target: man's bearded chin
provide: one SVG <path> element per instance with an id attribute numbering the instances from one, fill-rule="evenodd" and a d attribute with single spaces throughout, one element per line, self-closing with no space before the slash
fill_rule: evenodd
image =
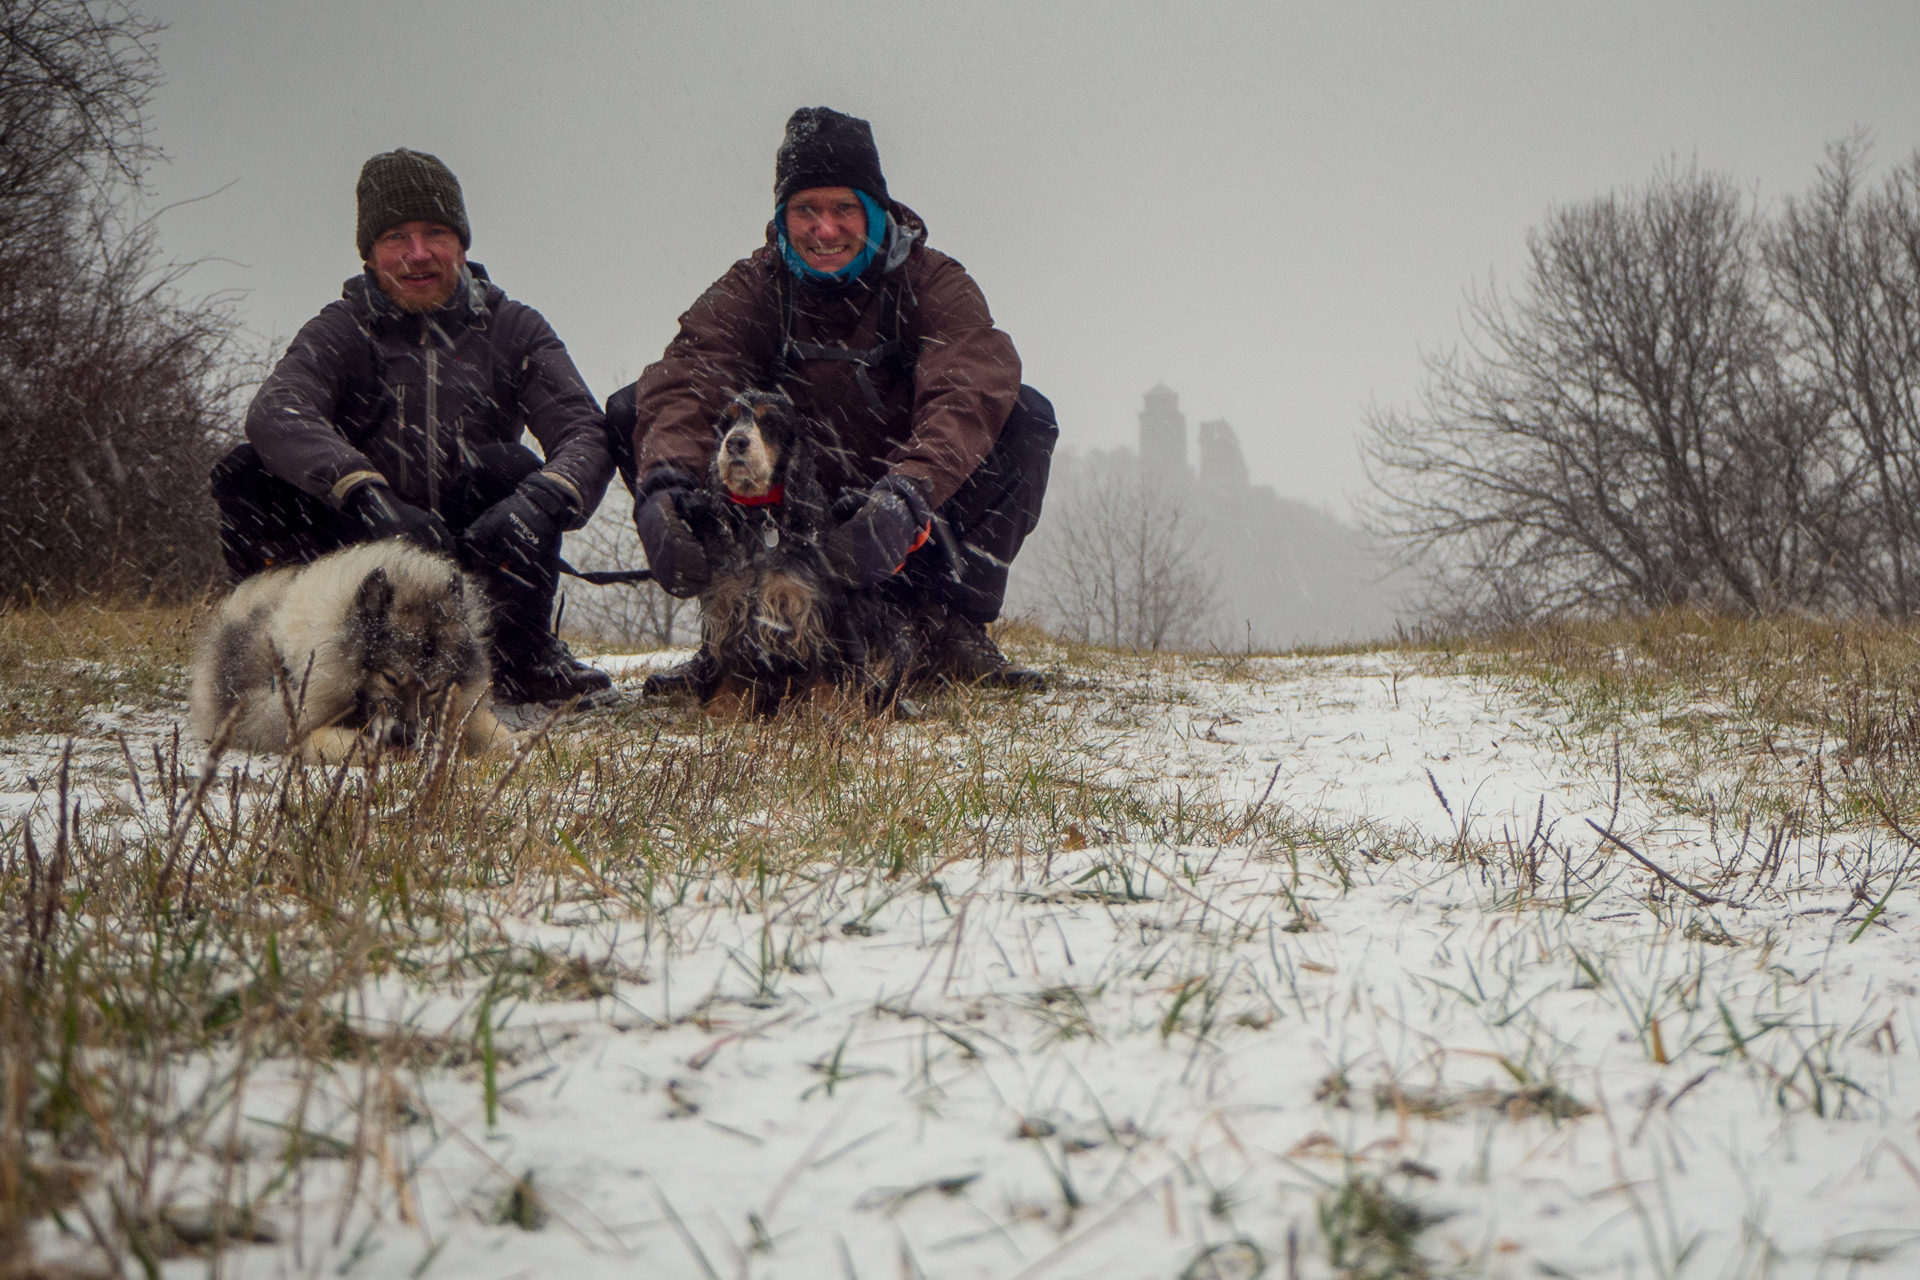
<path id="1" fill-rule="evenodd" d="M 458 274 L 454 275 L 441 281 L 433 293 L 426 295 L 405 292 L 399 281 L 387 273 L 375 272 L 377 277 L 389 299 L 404 311 L 411 313 L 426 313 L 438 310 L 450 300 L 458 286 Z"/>

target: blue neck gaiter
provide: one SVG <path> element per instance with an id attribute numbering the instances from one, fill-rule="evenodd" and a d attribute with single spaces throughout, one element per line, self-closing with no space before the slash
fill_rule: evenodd
<path id="1" fill-rule="evenodd" d="M 855 189 L 866 213 L 867 233 L 865 246 L 848 265 L 835 272 L 822 272 L 810 267 L 789 241 L 786 228 L 786 207 L 784 203 L 776 209 L 776 224 L 778 228 L 778 241 L 783 259 L 794 276 L 799 280 L 826 283 L 842 283 L 856 278 L 866 270 L 883 245 L 887 224 L 887 214 L 866 192 Z"/>

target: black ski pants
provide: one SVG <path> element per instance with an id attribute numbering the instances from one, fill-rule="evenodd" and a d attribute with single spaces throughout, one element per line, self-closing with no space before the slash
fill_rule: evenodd
<path id="1" fill-rule="evenodd" d="M 1052 404 L 1042 393 L 1024 384 L 992 451 L 937 513 L 953 536 L 950 546 L 945 539 L 930 540 L 885 588 L 905 604 L 937 603 L 982 626 L 1000 616 L 1012 561 L 1039 521 L 1059 427 Z M 629 488 L 635 487 L 633 439 L 638 417 L 634 384 L 614 393 L 606 403 L 606 420 L 614 457 Z"/>
<path id="2" fill-rule="evenodd" d="M 252 445 L 240 444 L 214 465 L 210 488 L 220 515 L 220 537 L 222 554 L 236 581 L 277 566 L 308 563 L 327 553 L 368 539 L 360 523 L 266 471 Z M 536 652 L 548 635 L 559 570 L 559 550 L 534 581 L 469 564 L 493 607 L 495 647 L 503 658 L 516 658 Z M 489 507 L 504 498 L 543 464 L 534 452 L 517 443 L 468 446 L 479 465 L 465 473 L 442 499 L 439 514 L 456 537 Z"/>

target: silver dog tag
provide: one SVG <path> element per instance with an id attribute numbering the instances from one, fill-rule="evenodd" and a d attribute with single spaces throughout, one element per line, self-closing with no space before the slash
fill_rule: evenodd
<path id="1" fill-rule="evenodd" d="M 762 539 L 764 546 L 769 549 L 773 549 L 779 544 L 780 536 L 777 527 L 770 523 L 763 528 Z"/>

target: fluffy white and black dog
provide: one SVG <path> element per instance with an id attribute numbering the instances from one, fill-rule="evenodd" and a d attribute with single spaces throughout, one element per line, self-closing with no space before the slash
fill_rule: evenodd
<path id="1" fill-rule="evenodd" d="M 712 578 L 699 596 L 703 646 L 710 660 L 695 686 L 704 707 L 714 714 L 771 714 L 793 699 L 831 694 L 859 701 L 870 712 L 896 710 L 901 687 L 914 671 L 917 647 L 905 613 L 875 590 L 854 588 L 832 568 L 825 545 L 833 518 L 814 467 L 819 444 L 786 395 L 758 391 L 737 394 L 718 425 L 718 443 L 705 492 L 691 495 L 684 513 L 707 558 Z"/>
<path id="2" fill-rule="evenodd" d="M 477 753 L 513 740 L 493 714 L 489 702 L 488 615 L 484 596 L 453 561 L 394 538 L 345 548 L 302 566 L 271 570 L 243 581 L 222 605 L 200 641 L 194 663 L 190 704 L 194 729 L 211 742 L 233 717 L 228 745 L 252 751 L 293 752 L 308 762 L 339 763 L 418 745 L 437 725 L 459 734 L 462 748 Z"/>

